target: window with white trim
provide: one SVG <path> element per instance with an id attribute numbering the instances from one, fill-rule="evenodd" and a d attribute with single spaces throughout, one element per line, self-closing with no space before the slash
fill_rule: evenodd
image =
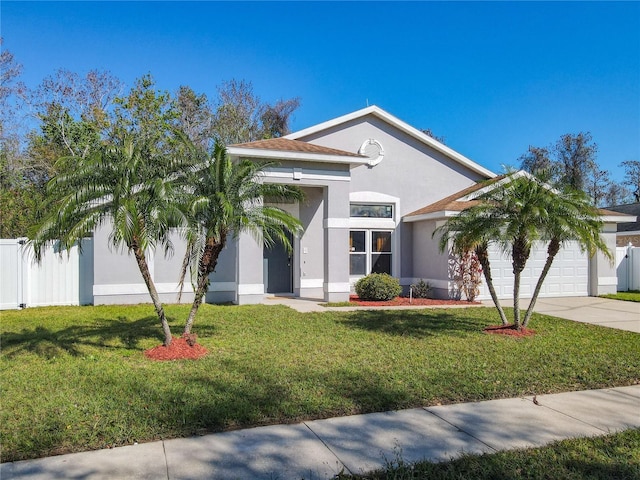
<path id="1" fill-rule="evenodd" d="M 350 276 L 364 276 L 370 273 L 383 273 L 392 274 L 392 232 L 385 230 L 362 229 L 360 230 L 350 230 L 349 235 L 350 269 Z"/>

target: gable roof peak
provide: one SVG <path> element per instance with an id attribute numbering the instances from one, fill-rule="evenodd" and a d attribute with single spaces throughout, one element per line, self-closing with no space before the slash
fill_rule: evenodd
<path id="1" fill-rule="evenodd" d="M 388 124 L 393 126 L 411 137 L 441 153 L 473 171 L 487 178 L 493 178 L 497 176 L 496 174 L 435 139 L 384 110 L 376 105 L 372 105 L 361 109 L 287 135 L 284 138 L 299 140 L 303 138 L 339 125 L 371 115 L 382 120 Z"/>

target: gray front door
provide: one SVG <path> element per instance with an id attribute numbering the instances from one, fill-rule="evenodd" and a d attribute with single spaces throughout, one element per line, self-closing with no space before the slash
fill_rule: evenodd
<path id="1" fill-rule="evenodd" d="M 276 241 L 275 245 L 269 248 L 265 246 L 263 251 L 265 279 L 265 291 L 268 293 L 293 293 L 293 262 L 292 253 L 288 252 L 284 245 L 280 242 Z M 289 234 L 289 241 L 293 244 L 292 238 Z"/>

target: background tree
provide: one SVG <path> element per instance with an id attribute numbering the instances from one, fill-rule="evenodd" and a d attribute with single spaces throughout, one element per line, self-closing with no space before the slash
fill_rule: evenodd
<path id="1" fill-rule="evenodd" d="M 615 182 L 611 182 L 607 187 L 604 203 L 607 206 L 613 206 L 623 204 L 629 199 L 632 198 L 630 191 L 622 185 Z"/>
<path id="2" fill-rule="evenodd" d="M 633 195 L 635 202 L 640 202 L 640 161 L 636 160 L 629 160 L 622 162 L 620 166 L 624 168 L 625 172 L 625 176 L 622 184 L 629 186 Z"/>
<path id="3" fill-rule="evenodd" d="M 592 205 L 599 206 L 606 204 L 606 198 L 612 184 L 608 170 L 600 170 L 597 165 L 589 171 L 585 181 L 584 191 L 587 195 Z"/>
<path id="4" fill-rule="evenodd" d="M 287 231 L 297 235 L 302 229 L 299 220 L 277 207 L 264 204 L 264 198 L 271 202 L 298 201 L 302 199 L 302 191 L 292 186 L 262 182 L 262 171 L 271 164 L 259 164 L 246 160 L 232 162 L 222 144 L 217 142 L 212 157 L 200 155 L 204 168 L 198 169 L 188 183 L 191 187 L 188 192 L 187 215 L 189 222 L 187 237 L 188 244 L 180 282 L 182 285 L 190 265 L 195 293 L 194 301 L 185 325 L 184 334 L 190 334 L 195 317 L 209 286 L 209 276 L 216 268 L 219 256 L 230 238 L 236 237 L 246 231 L 269 246 L 277 240 L 291 249 Z"/>
<path id="5" fill-rule="evenodd" d="M 262 103 L 254 93 L 252 84 L 243 80 L 237 80 L 233 79 L 222 83 L 217 90 L 218 96 L 215 106 L 213 120 L 213 133 L 216 139 L 225 145 L 247 142 L 267 138 L 279 137 L 289 133 L 289 125 L 290 117 L 300 104 L 299 98 L 280 100 L 273 105 Z"/>
<path id="6" fill-rule="evenodd" d="M 445 144 L 445 137 L 436 135 L 430 128 L 425 128 L 427 129 L 421 129 L 420 131 L 425 134 L 439 142 L 443 144 Z"/>
<path id="7" fill-rule="evenodd" d="M 529 146 L 527 152 L 519 158 L 520 162 L 520 168 L 544 180 L 552 180 L 556 175 L 556 164 L 552 159 L 548 148 L 541 147 Z"/>
<path id="8" fill-rule="evenodd" d="M 597 145 L 592 140 L 592 135 L 588 132 L 581 132 L 575 135 L 568 134 L 562 135 L 555 145 L 554 150 L 559 171 L 559 183 L 580 191 L 585 191 L 586 181 L 590 171 L 596 168 Z"/>
<path id="9" fill-rule="evenodd" d="M 273 105 L 266 104 L 262 107 L 262 111 L 260 117 L 261 124 L 260 131 L 260 137 L 264 139 L 271 138 L 277 138 L 286 135 L 290 132 L 289 126 L 290 118 L 293 113 L 300 105 L 300 99 L 297 97 L 287 100 L 279 100 Z"/>
<path id="10" fill-rule="evenodd" d="M 0 238 L 12 238 L 24 236 L 28 228 L 36 219 L 37 206 L 42 199 L 41 189 L 31 183 L 33 171 L 32 165 L 24 147 L 23 122 L 18 113 L 20 107 L 18 100 L 24 92 L 24 85 L 18 81 L 22 71 L 22 65 L 17 62 L 9 49 L 1 48 L 0 57 L 0 213 Z M 0 47 L 4 44 L 3 40 L 0 36 Z"/>
<path id="11" fill-rule="evenodd" d="M 206 94 L 196 94 L 189 86 L 180 86 L 175 98 L 175 106 L 178 112 L 178 123 L 180 128 L 194 145 L 205 151 L 209 151 L 213 146 L 212 140 L 214 136 L 213 129 L 213 111 Z"/>
<path id="12" fill-rule="evenodd" d="M 586 192 L 594 206 L 612 205 L 622 203 L 628 195 L 628 191 L 611 179 L 610 172 L 600 168 L 597 162 L 597 147 L 589 132 L 581 132 L 577 134 L 564 134 L 553 144 L 548 147 L 540 147 L 530 146 L 527 152 L 520 157 L 520 168 L 534 175 L 543 181 L 561 187 L 566 186 Z"/>
<path id="13" fill-rule="evenodd" d="M 84 78 L 66 70 L 59 70 L 53 76 L 47 77 L 35 90 L 29 90 L 22 84 L 9 88 L 3 85 L 2 96 L 3 137 L 2 146 L 2 171 L 0 199 L 3 215 L 0 221 L 0 231 L 4 237 L 25 236 L 28 227 L 36 222 L 45 212 L 38 208 L 44 197 L 45 185 L 59 170 L 74 167 L 57 159 L 82 157 L 98 146 L 103 131 L 107 126 L 107 112 L 121 83 L 107 72 L 90 71 Z M 31 125 L 27 118 L 17 118 L 14 110 L 18 105 L 21 112 L 28 112 L 39 125 L 35 130 L 25 131 L 24 125 Z M 11 128 L 12 136 L 3 135 L 10 130 L 3 126 L 18 124 L 23 128 Z M 2 71 L 17 72 L 14 67 Z M 5 49 L 4 58 L 9 58 Z M 7 77 L 3 74 L 3 83 Z"/>

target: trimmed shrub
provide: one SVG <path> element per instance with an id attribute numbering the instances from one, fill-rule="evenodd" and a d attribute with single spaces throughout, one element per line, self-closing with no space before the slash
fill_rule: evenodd
<path id="1" fill-rule="evenodd" d="M 412 296 L 415 298 L 429 298 L 429 294 L 432 288 L 430 284 L 421 279 L 417 284 L 411 284 Z"/>
<path id="2" fill-rule="evenodd" d="M 359 298 L 363 300 L 378 301 L 388 301 L 398 296 L 402 291 L 399 280 L 387 274 L 381 274 L 373 273 L 358 280 L 355 285 L 355 290 Z"/>

